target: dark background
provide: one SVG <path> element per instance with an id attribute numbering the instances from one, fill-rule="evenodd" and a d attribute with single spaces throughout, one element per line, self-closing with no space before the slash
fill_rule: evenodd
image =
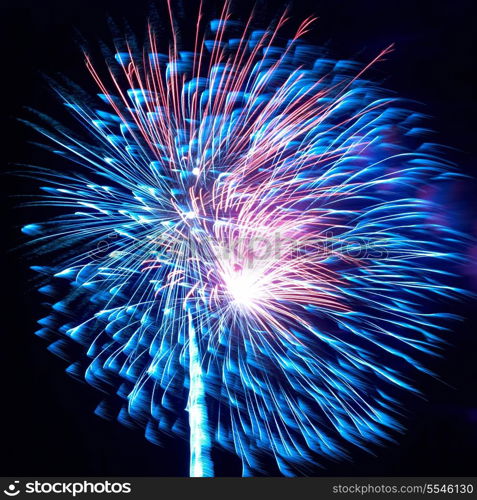
<path id="1" fill-rule="evenodd" d="M 0 476 L 159 475 L 187 475 L 188 459 L 187 446 L 178 440 L 167 441 L 164 449 L 149 444 L 140 433 L 100 419 L 92 413 L 101 398 L 95 390 L 68 377 L 64 372 L 65 364 L 47 351 L 45 343 L 33 335 L 37 320 L 44 315 L 39 296 L 34 292 L 33 275 L 27 268 L 33 263 L 16 247 L 23 242 L 18 228 L 35 218 L 27 210 L 16 208 L 21 200 L 6 196 L 2 229 L 7 250 L 1 276 L 4 308 L 1 318 L 1 458 Z M 471 9 L 473 0 L 315 1 L 294 2 L 290 12 L 297 19 L 314 12 L 320 19 L 308 39 L 320 44 L 327 44 L 337 57 L 366 60 L 391 43 L 396 43 L 395 51 L 378 67 L 388 87 L 404 96 L 425 103 L 440 142 L 455 147 L 454 159 L 464 171 L 476 176 L 475 153 L 476 82 L 471 79 L 477 48 L 475 30 L 476 18 Z M 48 164 L 59 160 L 44 155 L 27 142 L 35 138 L 33 132 L 19 123 L 16 118 L 29 116 L 24 105 L 44 111 L 61 121 L 66 112 L 51 96 L 42 74 L 52 76 L 63 73 L 91 92 L 96 91 L 84 67 L 79 44 L 81 37 L 94 43 L 100 39 L 109 42 L 110 36 L 106 19 L 111 15 L 119 24 L 126 18 L 133 32 L 143 34 L 150 3 L 140 0 L 2 0 L 2 51 L 0 56 L 3 85 L 2 109 L 5 113 L 6 143 L 1 150 L 2 170 L 11 170 L 18 163 Z M 352 462 L 332 464 L 316 471 L 315 475 L 408 475 L 476 475 L 477 431 L 477 314 L 471 300 L 451 307 L 463 316 L 463 321 L 454 325 L 446 358 L 433 363 L 443 380 L 425 379 L 417 381 L 427 396 L 412 402 L 407 422 L 408 432 L 398 438 L 397 443 L 375 451 L 375 456 L 355 451 Z M 22 179 L 8 176 L 1 179 L 3 189 L 10 194 L 32 193 L 37 188 Z M 216 459 L 218 474 L 240 475 L 238 460 L 228 454 L 219 453 Z M 280 3 L 259 2 L 258 17 L 265 20 L 278 12 Z M 251 1 L 239 0 L 233 9 L 240 15 L 250 11 Z M 475 185 L 470 183 L 462 198 L 475 204 Z M 207 2 L 211 10 L 222 2 Z M 474 286 L 475 277 L 467 277 L 468 284 Z M 198 2 L 188 0 L 188 7 Z"/>

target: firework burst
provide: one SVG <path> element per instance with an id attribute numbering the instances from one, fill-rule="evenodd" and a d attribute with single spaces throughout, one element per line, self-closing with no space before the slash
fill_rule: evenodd
<path id="1" fill-rule="evenodd" d="M 75 360 L 66 371 L 107 392 L 115 392 L 125 402 L 117 418 L 125 424 L 144 426 L 147 439 L 159 444 L 162 431 L 190 439 L 190 475 L 213 475 L 211 448 L 218 444 L 241 458 L 244 476 L 260 472 L 263 453 L 273 456 L 281 473 L 288 476 L 321 458 L 346 458 L 347 442 L 364 448 L 391 440 L 400 429 L 399 391 L 418 392 L 408 377 L 412 370 L 428 371 L 423 363 L 425 355 L 437 353 L 442 346 L 443 321 L 451 315 L 436 311 L 433 299 L 458 295 L 461 291 L 451 285 L 451 265 L 462 258 L 458 250 L 463 237 L 446 222 L 438 205 L 421 194 L 428 184 L 450 182 L 455 175 L 433 146 L 422 141 L 422 116 L 405 102 L 366 78 L 370 68 L 390 51 L 386 49 L 367 65 L 330 59 L 320 50 L 301 41 L 314 19 L 306 19 L 289 41 L 279 37 L 287 15 L 265 30 L 252 29 L 253 19 L 241 25 L 231 19 L 227 3 L 219 19 L 206 24 L 200 15 L 194 45 L 189 52 L 181 50 L 174 29 L 168 53 L 161 53 L 152 27 L 144 50 L 137 51 L 126 40 L 103 77 L 87 56 L 85 62 L 100 92 L 97 108 L 57 87 L 57 92 L 88 134 L 88 141 L 62 128 L 35 127 L 53 142 L 55 151 L 66 159 L 64 172 L 36 169 L 35 176 L 46 180 L 44 197 L 33 205 L 57 207 L 62 214 L 48 222 L 34 222 L 23 229 L 53 258 L 48 266 L 35 267 L 47 277 L 41 292 L 62 300 L 52 301 L 50 314 L 41 321 L 40 335 L 51 340 L 51 351 L 68 358 L 68 338 L 82 346 L 89 363 Z M 98 414 L 108 415 L 107 405 L 99 405 Z"/>

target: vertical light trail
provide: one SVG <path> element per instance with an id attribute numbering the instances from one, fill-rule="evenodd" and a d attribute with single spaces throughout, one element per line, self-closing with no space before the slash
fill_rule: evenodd
<path id="1" fill-rule="evenodd" d="M 210 455 L 211 445 L 208 433 L 208 419 L 203 378 L 203 373 L 200 361 L 200 356 L 196 333 L 191 313 L 189 309 L 188 314 L 189 346 L 189 376 L 190 382 L 188 403 L 187 407 L 189 414 L 190 440 L 190 477 L 213 477 L 214 473 L 213 468 L 213 463 Z"/>

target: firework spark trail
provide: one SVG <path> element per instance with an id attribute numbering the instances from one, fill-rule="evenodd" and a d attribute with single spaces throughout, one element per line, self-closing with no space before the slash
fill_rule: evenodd
<path id="1" fill-rule="evenodd" d="M 389 53 L 387 48 L 368 65 L 332 60 L 301 40 L 314 19 L 304 20 L 291 40 L 281 42 L 279 34 L 287 19 L 285 14 L 267 30 L 253 30 L 251 17 L 244 27 L 231 20 L 227 2 L 221 16 L 204 31 L 200 12 L 193 52 L 181 51 L 174 31 L 168 53 L 160 53 L 154 29 L 149 29 L 148 47 L 138 55 L 127 42 L 115 55 L 117 63 L 105 80 L 87 56 L 86 65 L 97 85 L 105 109 L 93 109 L 65 90 L 56 90 L 90 136 L 87 143 L 63 128 L 36 127 L 73 166 L 66 173 L 37 168 L 34 174 L 47 182 L 43 199 L 33 205 L 58 207 L 64 214 L 51 221 L 34 223 L 23 228 L 56 259 L 50 266 L 36 266 L 49 280 L 40 290 L 47 295 L 65 294 L 44 320 L 39 335 L 51 340 L 50 350 L 68 359 L 67 337 L 82 345 L 90 361 L 84 375 L 88 382 L 127 401 L 117 417 L 123 424 L 143 426 L 148 440 L 159 444 L 161 432 L 190 437 L 192 476 L 213 474 L 210 449 L 215 443 L 240 455 L 245 476 L 263 471 L 260 458 L 268 450 L 282 474 L 291 475 L 320 458 L 346 458 L 345 442 L 364 448 L 391 440 L 400 429 L 399 391 L 418 392 L 406 374 L 413 369 L 430 373 L 421 360 L 425 354 L 438 354 L 442 347 L 443 322 L 452 316 L 436 310 L 432 298 L 456 297 L 463 292 L 452 285 L 452 264 L 460 261 L 463 235 L 439 218 L 440 206 L 418 194 L 423 185 L 451 182 L 456 174 L 437 154 L 434 145 L 421 142 L 422 115 L 363 77 L 370 67 Z M 66 371 L 81 378 L 83 364 L 76 360 Z M 100 404 L 97 414 L 109 416 L 108 405 Z"/>

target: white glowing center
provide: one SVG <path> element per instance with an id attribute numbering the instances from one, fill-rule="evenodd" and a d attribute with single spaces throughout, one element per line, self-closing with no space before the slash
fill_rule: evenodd
<path id="1" fill-rule="evenodd" d="M 259 296 L 259 287 L 257 281 L 253 275 L 254 274 L 238 274 L 238 273 L 230 276 L 226 281 L 227 288 L 235 303 L 244 306 L 251 306 Z"/>

